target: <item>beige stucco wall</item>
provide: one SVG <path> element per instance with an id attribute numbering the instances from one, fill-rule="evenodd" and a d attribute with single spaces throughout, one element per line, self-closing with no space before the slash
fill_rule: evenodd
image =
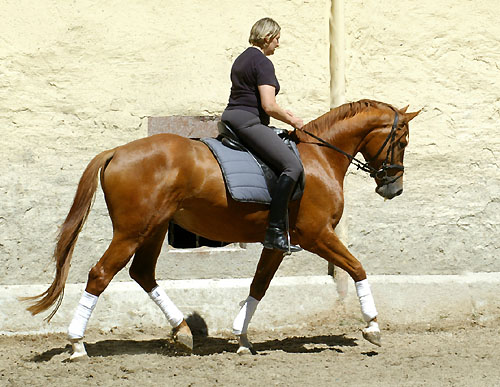
<path id="1" fill-rule="evenodd" d="M 497 0 L 475 1 L 411 1 L 345 1 L 346 23 L 346 76 L 347 100 L 355 100 L 364 97 L 385 101 L 400 107 L 410 104 L 410 110 L 424 109 L 410 126 L 411 136 L 405 159 L 405 191 L 402 196 L 390 202 L 385 202 L 373 194 L 373 183 L 363 174 L 357 173 L 348 177 L 347 209 L 351 249 L 361 260 L 370 273 L 458 273 L 468 271 L 500 271 L 500 172 L 499 167 L 500 145 L 500 26 L 498 19 L 500 4 Z"/>
<path id="2" fill-rule="evenodd" d="M 256 3 L 241 0 L 141 1 L 129 2 L 84 0 L 72 2 L 54 0 L 26 1 L 4 1 L 0 2 L 0 139 L 1 154 L 0 173 L 0 258 L 4 268 L 0 273 L 0 284 L 29 283 L 46 283 L 52 280 L 53 267 L 50 259 L 58 226 L 67 214 L 81 173 L 92 157 L 100 151 L 147 135 L 147 116 L 220 114 L 225 107 L 230 89 L 229 73 L 232 62 L 247 45 L 248 34 L 252 24 L 261 17 L 272 16 L 282 25 L 281 46 L 273 58 L 282 88 L 278 102 L 308 120 L 324 113 L 329 107 L 328 22 L 329 1 L 302 2 L 297 0 Z M 111 236 L 111 228 L 102 196 L 99 192 L 92 212 L 79 240 L 70 272 L 70 281 L 84 281 L 88 270 L 103 253 Z M 128 278 L 125 272 L 120 278 Z"/>
<path id="3" fill-rule="evenodd" d="M 245 46 L 251 23 L 268 14 L 282 24 L 281 46 L 273 58 L 282 87 L 278 102 L 309 120 L 323 113 L 329 108 L 328 24 L 330 1 L 276 1 L 257 6 L 248 1 L 215 0 L 126 2 L 81 0 L 75 3 L 45 0 L 36 1 L 0 1 L 0 148 L 0 258 L 3 264 L 0 284 L 50 282 L 53 270 L 49 261 L 57 228 L 68 211 L 79 178 L 88 161 L 100 151 L 147 135 L 147 116 L 220 114 L 228 98 L 230 64 Z M 347 179 L 346 209 L 350 250 L 361 259 L 369 274 L 424 273 L 453 273 L 467 271 L 498 271 L 500 182 L 498 165 L 499 139 L 498 133 L 500 76 L 500 28 L 494 16 L 500 11 L 496 1 L 364 1 L 345 1 L 346 100 L 371 98 L 424 111 L 412 122 L 410 146 L 406 154 L 405 194 L 387 203 L 374 193 L 374 183 L 364 174 L 352 170 Z M 112 232 L 101 193 L 78 242 L 69 281 L 84 281 L 87 271 L 104 252 Z"/>

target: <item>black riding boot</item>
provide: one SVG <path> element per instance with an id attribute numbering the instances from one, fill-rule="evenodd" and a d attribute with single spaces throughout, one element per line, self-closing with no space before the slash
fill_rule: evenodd
<path id="1" fill-rule="evenodd" d="M 288 252 L 295 252 L 303 250 L 300 247 L 289 244 L 288 235 L 288 207 L 289 201 L 296 183 L 295 181 L 285 174 L 282 174 L 279 178 L 273 192 L 273 197 L 270 206 L 269 224 L 266 232 L 265 239 L 263 244 L 266 249 L 275 249 Z"/>

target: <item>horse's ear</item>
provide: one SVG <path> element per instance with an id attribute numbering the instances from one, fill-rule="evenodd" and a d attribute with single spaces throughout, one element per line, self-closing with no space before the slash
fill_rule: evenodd
<path id="1" fill-rule="evenodd" d="M 407 106 L 401 109 L 400 110 L 401 113 L 406 113 L 407 110 L 409 106 L 408 104 Z"/>
<path id="2" fill-rule="evenodd" d="M 406 113 L 405 115 L 406 120 L 407 118 L 407 122 L 411 121 L 414 118 L 422 111 L 420 110 L 416 112 Z"/>

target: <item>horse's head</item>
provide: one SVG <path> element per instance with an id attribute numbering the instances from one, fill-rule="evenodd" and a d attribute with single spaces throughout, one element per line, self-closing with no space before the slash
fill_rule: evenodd
<path id="1" fill-rule="evenodd" d="M 403 193 L 403 176 L 404 168 L 403 164 L 404 152 L 409 140 L 409 129 L 408 124 L 412 119 L 418 115 L 420 111 L 411 113 L 406 113 L 407 107 L 400 110 L 394 109 L 389 109 L 380 115 L 380 119 L 375 121 L 375 128 L 367 135 L 362 144 L 360 150 L 367 162 L 374 171 L 370 174 L 375 180 L 377 185 L 376 192 L 383 197 L 387 199 L 391 199 Z"/>

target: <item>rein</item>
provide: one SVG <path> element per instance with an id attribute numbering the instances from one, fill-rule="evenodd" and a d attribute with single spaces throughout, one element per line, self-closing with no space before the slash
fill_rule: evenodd
<path id="1" fill-rule="evenodd" d="M 398 180 L 402 175 L 402 174 L 391 179 L 390 180 L 387 171 L 392 169 L 404 171 L 404 166 L 392 164 L 394 149 L 393 145 L 395 138 L 397 125 L 398 123 L 399 117 L 397 112 L 395 112 L 395 116 L 390 133 L 389 133 L 384 142 L 374 157 L 373 157 L 367 162 L 363 162 L 352 155 L 333 145 L 312 133 L 303 129 L 298 129 L 301 131 L 312 137 L 318 141 L 323 145 L 338 152 L 347 157 L 352 164 L 355 165 L 357 169 L 369 173 L 372 178 L 376 177 L 382 181 L 381 186 L 390 184 Z M 380 168 L 376 169 L 371 166 L 370 162 L 376 159 L 380 154 L 389 141 L 391 141 L 391 145 L 387 151 L 386 157 Z M 389 156 L 391 157 L 391 164 L 388 164 Z"/>

